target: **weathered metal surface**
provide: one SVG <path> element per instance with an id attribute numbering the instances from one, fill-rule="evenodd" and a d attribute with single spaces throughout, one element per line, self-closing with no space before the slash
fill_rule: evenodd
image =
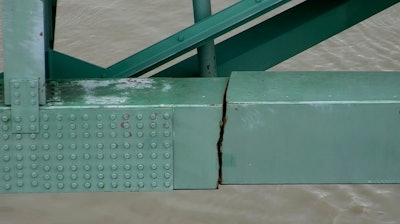
<path id="1" fill-rule="evenodd" d="M 232 74 L 227 94 L 227 110 L 222 155 L 222 176 L 223 184 L 293 184 L 316 183 L 400 183 L 400 137 L 400 114 L 400 73 L 388 73 L 370 72 L 362 73 L 340 72 L 304 72 L 284 73 L 262 72 L 240 72 Z"/>
<path id="2" fill-rule="evenodd" d="M 39 103 L 44 105 L 46 100 L 45 91 L 45 51 L 44 28 L 44 8 L 43 1 L 39 0 L 26 1 L 22 0 L 2 0 L 3 46 L 4 73 L 5 97 L 5 104 L 11 105 L 11 94 L 13 94 L 10 87 L 12 79 L 25 80 L 30 80 L 35 79 L 39 84 L 37 87 L 39 91 Z"/>
<path id="3" fill-rule="evenodd" d="M 83 192 L 126 191 L 163 191 L 175 189 L 215 189 L 217 185 L 219 165 L 217 147 L 220 129 L 219 124 L 222 117 L 223 93 L 228 79 L 222 78 L 209 79 L 130 79 L 53 81 L 49 83 L 49 97 L 46 105 L 40 107 L 39 114 L 40 133 L 13 133 L 10 107 L 0 104 L 0 192 L 7 193 L 38 192 Z"/>

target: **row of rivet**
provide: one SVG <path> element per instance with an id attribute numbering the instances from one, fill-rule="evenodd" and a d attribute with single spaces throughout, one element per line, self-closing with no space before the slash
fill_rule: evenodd
<path id="1" fill-rule="evenodd" d="M 133 182 L 127 181 L 122 185 L 126 188 L 130 188 L 133 187 L 132 183 Z M 88 189 L 92 188 L 92 183 L 86 181 L 83 185 L 84 188 Z M 49 191 L 52 187 L 51 183 L 43 183 L 43 187 Z M 76 189 L 79 187 L 79 183 L 74 182 L 70 184 L 71 189 Z M 31 186 L 34 187 L 38 187 L 40 182 L 36 180 L 32 180 L 34 181 L 31 181 Z M 65 184 L 61 182 L 57 183 L 57 189 L 63 189 L 65 188 Z M 25 186 L 23 181 L 17 181 L 16 183 L 17 187 L 21 188 Z M 118 188 L 119 184 L 118 182 L 111 182 L 110 185 L 111 188 Z M 98 188 L 105 188 L 106 186 L 104 182 L 98 182 L 97 185 Z M 142 188 L 146 187 L 144 182 L 137 182 L 137 187 Z M 158 187 L 158 182 L 154 181 L 149 184 L 154 188 Z M 11 190 L 12 186 L 9 184 L 5 184 L 4 187 L 5 190 Z M 171 187 L 171 183 L 167 181 L 168 182 L 164 182 L 164 187 L 168 188 Z"/>
<path id="2" fill-rule="evenodd" d="M 108 146 L 102 143 L 97 143 L 99 144 L 95 144 L 95 148 L 99 149 L 103 149 L 107 147 L 111 149 L 115 149 L 119 148 L 119 144 L 117 143 L 112 143 Z M 24 149 L 24 145 L 22 144 L 15 144 L 15 149 L 20 151 Z M 58 144 L 54 147 L 59 150 L 63 150 L 66 146 L 63 144 Z M 162 146 L 166 149 L 169 149 L 172 145 L 168 142 L 164 142 Z M 125 149 L 130 149 L 132 144 L 127 142 L 123 144 L 122 144 Z M 140 142 L 135 145 L 139 149 L 143 149 L 145 146 L 145 144 Z M 154 149 L 158 148 L 158 144 L 154 142 L 149 144 L 149 146 L 153 149 Z M 91 149 L 91 144 L 84 143 L 82 146 L 83 149 Z M 32 144 L 28 147 L 33 151 L 37 150 L 38 149 L 37 145 Z M 75 150 L 79 148 L 77 144 L 71 144 L 69 147 L 70 149 Z M 2 150 L 6 151 L 10 150 L 10 146 L 6 144 L 7 145 L 3 145 Z M 49 150 L 51 147 L 51 145 L 46 144 L 41 147 L 45 150 Z"/>
<path id="3" fill-rule="evenodd" d="M 125 138 L 129 138 L 133 136 L 134 135 L 130 132 L 123 132 L 123 137 Z M 65 137 L 64 133 L 59 132 L 54 135 L 59 139 L 61 139 Z M 80 135 L 84 138 L 89 138 L 91 137 L 91 133 L 87 132 L 85 132 Z M 97 138 L 101 138 L 105 137 L 104 133 L 102 132 L 96 132 L 95 135 Z M 45 131 L 42 135 L 43 138 L 47 139 L 51 138 L 51 137 L 50 133 L 46 132 Z M 71 132 L 70 131 L 69 136 L 74 139 L 78 137 L 78 134 L 75 132 Z M 116 132 L 110 132 L 109 135 L 112 138 L 116 138 L 118 137 L 118 133 Z M 158 133 L 155 131 L 151 132 L 150 132 L 149 136 L 154 138 L 158 136 Z M 2 135 L 3 139 L 6 140 L 10 139 L 11 135 L 6 133 Z M 145 137 L 143 132 L 136 132 L 136 136 L 139 138 Z M 23 139 L 23 135 L 19 134 L 16 134 L 15 137 L 16 140 L 21 140 Z M 170 131 L 164 131 L 163 134 L 164 137 L 168 137 L 172 134 L 171 133 Z M 37 138 L 37 134 L 30 134 L 29 137 L 33 140 Z M 6 129 L 8 130 L 8 126 Z M 4 131 L 4 126 L 3 129 Z"/>
<path id="4" fill-rule="evenodd" d="M 11 157 L 9 155 L 5 155 L 4 154 L 3 159 L 4 162 L 8 162 L 12 161 Z M 46 154 L 42 156 L 43 161 L 48 161 L 51 159 L 51 155 Z M 91 156 L 93 155 L 85 153 L 84 155 L 83 153 L 83 157 L 85 160 L 89 160 L 93 157 Z M 21 155 L 16 155 L 15 157 L 16 161 L 23 161 L 24 159 L 25 158 Z M 149 158 L 153 159 L 157 159 L 159 154 L 155 153 L 151 153 L 149 157 Z M 55 158 L 60 161 L 65 159 L 64 155 L 60 154 L 58 154 Z M 32 155 L 28 158 L 32 161 L 36 161 L 38 160 L 38 156 L 36 155 Z M 126 153 L 121 157 L 125 159 L 129 159 L 131 158 L 131 154 L 130 153 Z M 118 154 L 114 153 L 110 154 L 110 159 L 118 159 Z M 167 152 L 163 154 L 164 158 L 167 159 L 171 158 L 171 153 Z M 136 156 L 139 159 L 144 159 L 145 155 L 142 153 L 137 153 Z M 98 154 L 94 157 L 100 160 L 104 159 L 104 154 Z M 74 154 L 71 154 L 70 157 L 71 160 L 76 160 L 78 159 L 78 155 Z"/>
<path id="5" fill-rule="evenodd" d="M 92 175 L 87 173 L 81 176 L 86 180 L 90 180 L 92 179 Z M 109 175 L 111 179 L 118 179 L 119 177 L 118 173 L 113 173 Z M 11 181 L 11 176 L 7 174 L 6 173 L 3 177 L 4 182 L 5 181 Z M 72 180 L 76 180 L 78 179 L 78 175 L 74 173 L 73 172 L 70 176 L 71 181 Z M 16 176 L 18 179 L 22 179 L 25 175 L 21 172 L 17 172 Z M 157 173 L 154 172 L 149 175 L 152 179 L 156 179 L 159 177 Z M 132 178 L 132 174 L 130 173 L 126 173 L 122 176 L 126 179 L 130 179 Z M 47 174 L 43 175 L 43 180 L 47 180 L 47 181 L 51 180 L 51 175 Z M 105 178 L 104 174 L 102 173 L 97 173 L 97 178 L 101 180 Z M 64 175 L 60 174 L 58 174 L 56 178 L 56 179 L 60 181 L 64 180 Z M 32 174 L 31 172 L 31 177 L 35 179 L 39 177 L 38 173 L 37 172 L 33 172 Z M 144 179 L 145 177 L 144 173 L 138 173 L 137 176 L 138 179 Z M 171 178 L 171 174 L 167 172 L 168 173 L 164 173 L 164 177 L 165 179 L 169 179 Z"/>
<path id="6" fill-rule="evenodd" d="M 72 114 L 69 115 L 69 120 L 71 121 L 75 121 L 78 119 L 78 115 Z M 63 121 L 63 120 L 65 116 L 61 114 L 57 114 L 59 115 L 56 115 L 56 120 L 59 121 Z M 91 117 L 87 114 L 83 114 L 82 116 L 82 120 L 84 121 L 88 121 L 90 118 Z M 113 121 L 117 120 L 117 116 L 118 117 L 116 114 L 112 114 L 109 116 L 109 120 Z M 148 117 L 152 120 L 157 120 L 157 113 L 153 113 Z M 45 120 L 46 122 L 50 120 L 50 116 L 46 114 L 45 113 L 42 117 L 44 122 Z M 122 117 L 123 120 L 129 120 L 131 116 L 130 114 L 123 114 Z M 99 114 L 95 116 L 97 121 L 103 121 L 103 115 Z M 143 114 L 137 114 L 136 116 L 136 120 L 140 121 L 144 118 Z M 171 116 L 169 113 L 165 113 L 163 116 L 164 120 L 169 120 Z M 4 116 L 2 117 L 6 117 L 8 116 Z M 3 118 L 6 119 L 8 118 Z"/>

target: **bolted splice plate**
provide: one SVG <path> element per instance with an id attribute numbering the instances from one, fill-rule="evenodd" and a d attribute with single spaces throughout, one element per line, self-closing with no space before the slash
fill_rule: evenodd
<path id="1" fill-rule="evenodd" d="M 12 123 L 10 110 L 0 110 L 0 192 L 8 193 L 29 192 L 86 192 L 129 191 L 165 191 L 173 189 L 173 156 L 172 133 L 172 108 L 123 108 L 119 109 L 91 108 L 83 109 L 79 108 L 67 110 L 59 109 L 44 109 L 40 111 L 40 133 L 12 134 Z"/>

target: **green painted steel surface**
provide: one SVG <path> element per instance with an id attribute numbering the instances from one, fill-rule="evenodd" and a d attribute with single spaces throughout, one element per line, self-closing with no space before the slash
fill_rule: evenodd
<path id="1" fill-rule="evenodd" d="M 335 72 L 296 73 L 250 72 L 238 72 L 231 76 L 227 96 L 227 106 L 225 132 L 223 144 L 223 157 L 222 174 L 223 184 L 282 184 L 315 183 L 400 183 L 400 166 L 398 162 L 400 158 L 400 114 L 400 73 L 387 73 L 371 72 L 367 73 Z"/>
<path id="2" fill-rule="evenodd" d="M 12 91 L 10 87 L 11 80 L 35 80 L 39 82 L 38 91 L 40 104 L 45 104 L 45 67 L 44 22 L 44 8 L 43 1 L 39 0 L 26 1 L 22 0 L 2 0 L 3 46 L 4 73 L 5 97 L 5 104 L 11 105 L 11 97 Z"/>
<path id="3" fill-rule="evenodd" d="M 216 50 L 218 73 L 219 76 L 229 76 L 232 71 L 252 71 L 265 70 L 297 54 L 334 35 L 379 12 L 399 2 L 399 0 L 384 0 L 380 1 L 372 0 L 343 0 L 327 1 L 309 0 L 298 5 L 259 24 L 216 45 Z M 198 76 L 198 64 L 197 54 L 155 75 L 164 77 L 175 76 L 178 74 L 182 77 L 187 77 Z"/>
<path id="4" fill-rule="evenodd" d="M 128 77 L 133 75 L 138 76 L 161 65 L 166 62 L 200 46 L 229 31 L 267 12 L 289 1 L 287 0 L 242 0 L 236 4 L 192 26 L 187 28 L 148 48 L 131 56 L 124 60 L 108 68 L 109 72 L 108 77 Z"/>
<path id="5" fill-rule="evenodd" d="M 40 106 L 40 133 L 12 134 L 11 117 L 11 108 L 1 103 L 0 108 L 0 192 L 7 193 L 38 192 L 93 192 L 116 191 L 162 191 L 176 189 L 215 189 L 217 185 L 219 167 L 217 145 L 220 129 L 219 124 L 222 118 L 223 95 L 227 82 L 226 78 L 202 79 L 129 79 L 52 81 L 48 83 L 48 97 L 46 106 Z"/>
<path id="6" fill-rule="evenodd" d="M 107 73 L 106 69 L 98 66 L 64 54 L 50 49 L 49 48 L 47 53 L 48 57 L 48 73 L 50 79 L 67 79 L 90 78 L 100 78 L 105 77 Z"/>

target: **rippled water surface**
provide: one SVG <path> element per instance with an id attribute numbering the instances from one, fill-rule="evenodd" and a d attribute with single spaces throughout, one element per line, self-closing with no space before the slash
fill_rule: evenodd
<path id="1" fill-rule="evenodd" d="M 400 223 L 400 185 L 318 185 L 284 186 L 273 186 L 222 186 L 220 190 L 210 191 L 182 191 L 167 193 L 125 193 L 0 195 L 0 224 L 7 223 L 94 223 L 98 224 L 115 223 L 275 223 Z M 192 23 L 191 1 L 166 0 L 161 1 L 119 0 L 59 0 L 59 9 L 56 48 L 63 52 L 102 66 L 108 66 L 145 47 L 168 36 Z M 400 3 L 393 7 L 354 27 L 271 69 L 276 70 L 400 70 Z M 232 0 L 214 0 L 213 7 L 215 12 L 236 2 Z"/>

